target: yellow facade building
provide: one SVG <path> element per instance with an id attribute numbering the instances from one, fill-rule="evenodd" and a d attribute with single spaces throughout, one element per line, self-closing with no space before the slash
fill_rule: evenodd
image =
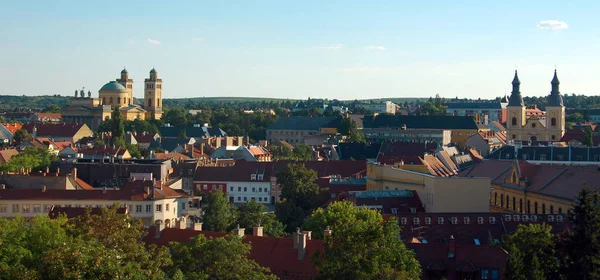
<path id="1" fill-rule="evenodd" d="M 526 115 L 526 108 L 520 90 L 520 83 L 516 70 L 512 85 L 512 90 L 507 110 L 508 119 L 507 122 L 507 137 L 509 140 L 522 141 L 559 141 L 565 133 L 565 107 L 563 104 L 563 99 L 559 91 L 559 81 L 555 70 L 554 76 L 551 82 L 552 88 L 546 107 L 546 111 L 544 115 Z"/>
<path id="2" fill-rule="evenodd" d="M 75 97 L 70 99 L 69 103 L 62 111 L 63 120 L 67 123 L 86 123 L 91 129 L 96 129 L 102 121 L 109 119 L 114 109 L 118 109 L 124 120 L 131 121 L 137 119 L 143 120 L 152 119 L 160 119 L 162 116 L 162 80 L 158 78 L 158 72 L 153 68 L 150 72 L 149 77 L 145 81 L 144 100 L 138 105 L 133 95 L 133 80 L 129 78 L 129 74 L 127 70 L 123 68 L 119 79 L 107 83 L 99 89 L 99 98 L 92 98 L 89 90 L 86 97 L 84 89 L 75 92 Z"/>
<path id="3" fill-rule="evenodd" d="M 430 169 L 425 165 L 384 165 L 373 162 L 367 162 L 367 191 L 404 190 L 413 190 L 417 192 L 424 206 L 426 212 L 444 212 L 448 213 L 467 212 L 490 212 L 489 200 L 491 183 L 489 178 L 472 177 L 464 178 L 453 176 L 440 176 L 432 175 Z"/>

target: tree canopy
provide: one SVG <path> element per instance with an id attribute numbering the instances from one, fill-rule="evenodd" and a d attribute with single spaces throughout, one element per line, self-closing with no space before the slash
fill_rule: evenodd
<path id="1" fill-rule="evenodd" d="M 332 203 L 325 209 L 320 208 L 316 210 L 307 223 L 309 228 L 322 231 L 325 225 L 331 226 L 332 235 L 326 238 L 323 252 L 317 252 L 313 257 L 313 261 L 318 273 L 317 279 L 419 279 L 421 272 L 421 268 L 412 251 L 408 249 L 399 237 L 400 229 L 397 219 L 384 220 L 380 212 L 366 208 L 356 208 L 352 202 L 345 201 Z"/>
<path id="2" fill-rule="evenodd" d="M 19 172 L 21 168 L 26 169 L 32 168 L 30 170 L 35 172 L 42 171 L 49 167 L 52 162 L 56 157 L 51 155 L 46 149 L 42 149 L 33 147 L 26 147 L 24 151 L 15 156 L 11 157 L 9 161 L 4 163 L 0 165 L 0 170 L 4 171 L 13 172 Z"/>
<path id="3" fill-rule="evenodd" d="M 237 219 L 236 214 L 236 210 L 233 205 L 229 202 L 223 192 L 219 191 L 211 191 L 207 197 L 207 204 L 204 208 L 203 222 L 206 229 L 214 231 L 223 232 L 227 231 L 233 228 L 234 224 Z"/>
<path id="4" fill-rule="evenodd" d="M 518 279 L 523 275 L 528 279 L 534 279 L 540 275 L 545 279 L 548 278 L 552 279 L 557 277 L 558 269 L 558 265 L 555 259 L 556 251 L 556 238 L 551 232 L 552 227 L 547 224 L 531 224 L 527 225 L 519 225 L 516 231 L 503 239 L 503 246 L 508 249 L 511 255 L 507 272 Z M 522 271 L 518 271 L 523 267 L 528 268 Z M 538 270 L 533 269 L 537 266 Z"/>

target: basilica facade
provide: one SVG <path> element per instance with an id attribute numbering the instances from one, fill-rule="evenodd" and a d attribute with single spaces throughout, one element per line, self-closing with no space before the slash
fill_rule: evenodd
<path id="1" fill-rule="evenodd" d="M 512 85 L 512 90 L 507 109 L 507 138 L 511 140 L 520 141 L 559 141 L 565 133 L 565 108 L 562 97 L 559 90 L 559 81 L 555 70 L 553 78 L 551 82 L 551 90 L 550 94 L 547 98 L 547 102 L 544 114 L 526 114 L 526 108 L 520 90 L 520 82 L 516 70 Z"/>
<path id="2" fill-rule="evenodd" d="M 133 80 L 129 78 L 129 73 L 125 68 L 121 72 L 120 78 L 107 83 L 100 88 L 98 98 L 92 98 L 89 90 L 86 97 L 85 90 L 75 91 L 75 96 L 69 100 L 69 104 L 62 111 L 63 120 L 68 123 L 86 123 L 91 129 L 96 129 L 102 121 L 110 118 L 113 110 L 118 109 L 120 113 L 125 120 L 132 120 L 139 119 L 143 120 L 152 119 L 160 119 L 162 116 L 162 80 L 158 78 L 158 73 L 154 68 L 149 72 L 149 77 L 145 79 L 144 98 L 140 103 L 133 97 Z"/>

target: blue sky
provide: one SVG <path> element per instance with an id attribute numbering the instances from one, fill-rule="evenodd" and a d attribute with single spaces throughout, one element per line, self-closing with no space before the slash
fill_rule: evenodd
<path id="1" fill-rule="evenodd" d="M 580 1 L 576 4 L 558 1 L 209 1 L 0 1 L 0 94 L 34 95 L 49 94 L 71 95 L 75 89 L 85 86 L 97 97 L 97 91 L 104 83 L 117 78 L 125 65 L 134 80 L 134 96 L 143 96 L 142 82 L 154 65 L 164 82 L 163 97 L 240 96 L 294 98 L 330 98 L 345 99 L 407 97 L 429 97 L 438 93 L 443 97 L 491 98 L 509 93 L 514 69 L 518 69 L 524 96 L 548 95 L 553 71 L 557 67 L 563 93 L 598 94 L 598 66 L 600 62 L 600 24 L 597 17 L 600 1 Z"/>

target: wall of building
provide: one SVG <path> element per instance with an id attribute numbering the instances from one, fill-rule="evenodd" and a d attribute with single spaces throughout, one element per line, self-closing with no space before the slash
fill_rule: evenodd
<path id="1" fill-rule="evenodd" d="M 248 182 L 227 182 L 227 194 L 230 200 L 236 203 L 245 203 L 253 199 L 259 203 L 268 204 L 272 203 L 270 186 L 271 187 L 270 182 L 256 181 L 252 181 Z"/>
<path id="2" fill-rule="evenodd" d="M 285 130 L 272 130 L 268 129 L 270 130 L 266 130 L 266 134 L 268 141 L 272 143 L 280 141 L 285 141 L 291 144 L 304 143 L 304 137 L 310 135 L 317 135 L 320 133 L 319 130 L 291 130 L 293 129 Z"/>

